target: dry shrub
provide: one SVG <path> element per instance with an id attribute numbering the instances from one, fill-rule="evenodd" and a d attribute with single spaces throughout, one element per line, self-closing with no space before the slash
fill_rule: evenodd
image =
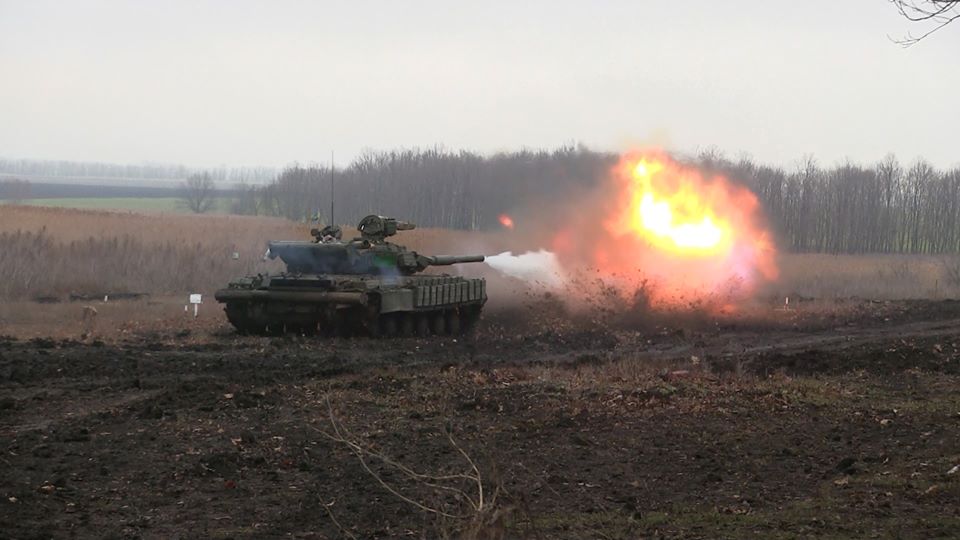
<path id="1" fill-rule="evenodd" d="M 780 261 L 781 276 L 777 282 L 769 285 L 765 291 L 772 296 L 783 296 L 831 299 L 850 298 L 854 297 L 886 300 L 942 297 L 946 285 L 943 280 L 943 268 L 936 256 L 880 254 L 852 255 L 802 254 L 783 254 Z"/>
<path id="2" fill-rule="evenodd" d="M 392 458 L 363 441 L 363 437 L 351 433 L 334 412 L 329 395 L 325 399 L 328 412 L 329 429 L 313 427 L 314 430 L 332 442 L 347 449 L 359 463 L 373 486 L 381 488 L 397 499 L 409 505 L 412 511 L 434 517 L 440 537 L 447 538 L 455 537 L 471 540 L 499 540 L 505 537 L 503 523 L 507 513 L 497 500 L 502 487 L 499 483 L 492 485 L 481 471 L 473 457 L 458 444 L 450 431 L 446 431 L 447 442 L 462 462 L 459 468 L 440 471 L 419 471 Z M 330 508 L 332 503 L 324 505 L 330 518 L 344 536 L 357 538 L 339 522 Z"/>
<path id="3" fill-rule="evenodd" d="M 237 275 L 277 268 L 261 261 L 268 239 L 309 239 L 308 226 L 276 218 L 216 215 L 152 214 L 4 205 L 0 209 L 0 298 L 10 299 L 71 293 L 140 292 L 155 294 L 209 293 Z M 760 291 L 763 297 L 863 298 L 886 299 L 939 297 L 960 289 L 960 258 L 895 255 L 853 255 L 783 254 L 780 262 L 781 278 Z M 493 254 L 511 250 L 517 253 L 539 248 L 514 231 L 474 232 L 425 228 L 402 233 L 395 240 L 425 253 Z M 490 280 L 491 304 L 513 304 L 525 298 L 525 285 L 484 265 L 463 265 L 440 270 L 482 276 Z M 615 310 L 629 315 L 630 322 L 646 322 L 645 293 L 642 289 L 625 310 Z M 691 305 L 687 311 L 712 311 L 726 302 L 727 293 L 709 299 L 708 305 Z M 599 295 L 595 304 L 603 308 L 623 302 Z M 356 231 L 346 229 L 344 238 L 352 238 Z M 232 252 L 239 252 L 239 260 L 231 259 Z"/>
<path id="4" fill-rule="evenodd" d="M 960 257 L 955 257 L 951 258 L 945 258 L 941 260 L 945 284 L 950 287 L 956 288 L 960 288 Z"/>
<path id="5" fill-rule="evenodd" d="M 0 269 L 0 298 L 12 299 L 39 296 L 62 296 L 68 293 L 93 294 L 132 292 L 155 294 L 210 291 L 223 285 L 233 277 L 266 268 L 261 259 L 268 239 L 305 237 L 305 227 L 278 219 L 229 216 L 192 216 L 172 214 L 145 215 L 141 214 L 14 206 L 4 207 L 0 213 Z M 231 258 L 234 252 L 238 253 L 239 259 Z"/>
<path id="6" fill-rule="evenodd" d="M 0 208 L 0 276 L 0 298 L 13 299 L 41 296 L 63 296 L 69 293 L 94 294 L 129 292 L 156 294 L 178 294 L 186 292 L 209 292 L 223 286 L 233 277 L 261 271 L 276 271 L 282 268 L 279 263 L 265 264 L 262 259 L 268 239 L 309 239 L 309 226 L 277 218 L 217 215 L 151 214 L 6 205 Z M 509 249 L 509 243 L 493 234 L 417 229 L 398 236 L 397 241 L 428 254 L 442 252 L 460 254 L 475 251 L 490 253 L 493 249 Z M 346 227 L 343 237 L 352 238 L 357 231 Z M 234 252 L 239 254 L 239 260 L 231 259 Z"/>

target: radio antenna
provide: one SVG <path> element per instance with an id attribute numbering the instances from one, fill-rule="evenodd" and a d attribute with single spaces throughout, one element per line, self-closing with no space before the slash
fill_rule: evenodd
<path id="1" fill-rule="evenodd" d="M 330 172 L 330 225 L 335 225 L 334 214 L 334 180 L 335 172 L 334 155 L 334 151 L 331 149 Z"/>

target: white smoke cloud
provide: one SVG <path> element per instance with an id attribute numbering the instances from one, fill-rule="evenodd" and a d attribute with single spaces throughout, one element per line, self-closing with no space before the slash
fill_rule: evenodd
<path id="1" fill-rule="evenodd" d="M 555 253 L 542 249 L 535 252 L 526 252 L 515 256 L 510 251 L 486 257 L 485 262 L 491 267 L 504 274 L 547 289 L 558 289 L 563 287 L 568 281 Z"/>

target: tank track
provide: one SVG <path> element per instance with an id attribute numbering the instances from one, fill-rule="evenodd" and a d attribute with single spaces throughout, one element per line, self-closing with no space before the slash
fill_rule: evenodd
<path id="1" fill-rule="evenodd" d="M 341 337 L 362 336 L 380 338 L 443 336 L 458 336 L 472 333 L 481 315 L 482 304 L 467 304 L 436 309 L 382 313 L 362 307 L 341 308 L 334 310 L 317 309 L 315 305 L 290 303 L 268 305 L 261 302 L 226 302 L 225 313 L 230 323 L 243 335 L 275 336 L 289 334 L 311 336 Z"/>

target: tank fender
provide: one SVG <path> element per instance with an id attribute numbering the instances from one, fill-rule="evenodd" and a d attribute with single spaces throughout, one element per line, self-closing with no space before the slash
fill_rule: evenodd
<path id="1" fill-rule="evenodd" d="M 380 313 L 388 313 L 402 311 L 414 311 L 414 293 L 412 289 L 394 289 L 381 292 L 380 303 Z"/>

